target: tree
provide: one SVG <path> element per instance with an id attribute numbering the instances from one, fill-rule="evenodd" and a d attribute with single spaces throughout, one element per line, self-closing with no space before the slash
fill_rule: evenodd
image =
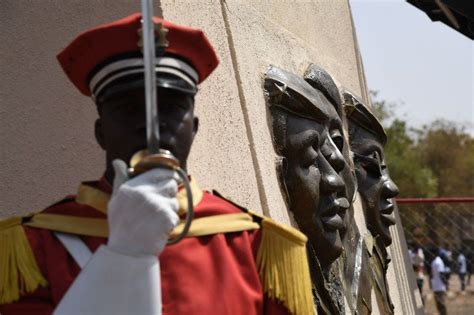
<path id="1" fill-rule="evenodd" d="M 371 92 L 373 108 L 376 114 L 383 124 L 388 136 L 388 141 L 385 147 L 385 158 L 392 178 L 400 190 L 400 197 L 437 197 L 460 196 L 474 196 L 474 138 L 466 132 L 464 126 L 444 120 L 437 120 L 419 129 L 408 127 L 407 122 L 400 118 L 395 116 L 393 109 L 399 105 L 377 99 L 377 92 Z M 416 227 L 422 227 L 432 242 L 439 246 L 458 247 L 465 236 L 463 224 L 458 223 L 474 215 L 470 204 L 422 204 L 418 205 L 400 205 L 399 210 L 407 237 L 411 239 L 411 232 Z"/>
<path id="2" fill-rule="evenodd" d="M 438 183 L 436 176 L 428 166 L 423 163 L 422 154 L 418 148 L 419 143 L 411 133 L 407 126 L 406 122 L 399 118 L 394 117 L 394 113 L 393 109 L 397 105 L 394 103 L 389 103 L 383 100 L 373 99 L 372 104 L 376 114 L 383 124 L 387 134 L 388 141 L 385 147 L 385 158 L 392 177 L 399 187 L 401 197 L 431 197 L 436 196 Z M 370 92 L 373 98 L 377 97 L 377 92 Z"/>
<path id="3" fill-rule="evenodd" d="M 422 156 L 423 163 L 429 167 L 434 173 L 439 182 L 437 196 L 474 196 L 474 140 L 465 132 L 463 127 L 448 121 L 438 120 L 427 126 L 422 129 L 422 137 L 419 146 Z"/>

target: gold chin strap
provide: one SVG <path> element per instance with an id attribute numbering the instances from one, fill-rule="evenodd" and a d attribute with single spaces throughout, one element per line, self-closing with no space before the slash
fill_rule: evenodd
<path id="1" fill-rule="evenodd" d="M 104 192 L 98 189 L 91 186 L 85 184 L 81 184 L 78 189 L 77 195 L 75 199 L 76 202 L 82 204 L 89 206 L 107 215 L 107 206 L 110 199 L 110 194 Z M 202 199 L 203 195 L 203 191 L 199 187 L 197 181 L 191 176 L 190 183 L 191 188 L 193 203 L 194 208 L 199 204 Z M 185 190 L 180 185 L 180 189 L 176 195 L 180 207 L 179 214 L 183 214 L 186 212 L 187 204 L 187 194 Z"/>

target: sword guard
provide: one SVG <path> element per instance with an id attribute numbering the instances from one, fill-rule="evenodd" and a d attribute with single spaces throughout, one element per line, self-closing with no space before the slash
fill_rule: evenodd
<path id="1" fill-rule="evenodd" d="M 179 162 L 173 155 L 170 151 L 161 149 L 158 154 L 149 154 L 147 149 L 136 152 L 132 157 L 130 161 L 129 176 L 132 177 L 136 176 L 154 168 L 168 168 L 176 170 L 180 167 Z"/>
<path id="2" fill-rule="evenodd" d="M 147 149 L 136 152 L 132 157 L 130 163 L 130 167 L 128 171 L 130 177 L 134 177 L 154 168 L 167 168 L 173 170 L 178 174 L 186 192 L 187 200 L 187 207 L 185 223 L 183 230 L 177 237 L 168 240 L 167 245 L 172 245 L 177 243 L 183 239 L 188 234 L 190 226 L 194 217 L 194 212 L 192 194 L 190 183 L 187 174 L 180 166 L 179 162 L 170 151 L 162 149 L 161 148 L 158 154 L 149 154 Z"/>

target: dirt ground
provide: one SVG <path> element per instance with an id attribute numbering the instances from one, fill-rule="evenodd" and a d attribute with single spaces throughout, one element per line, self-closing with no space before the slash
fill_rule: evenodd
<path id="1" fill-rule="evenodd" d="M 461 292 L 460 281 L 457 274 L 452 274 L 449 281 L 449 290 L 446 295 L 447 314 L 452 315 L 469 315 L 474 314 L 474 274 L 471 278 L 470 284 L 466 286 L 465 292 Z M 424 281 L 423 296 L 425 304 L 425 314 L 430 315 L 438 314 L 434 298 L 434 293 L 430 290 L 427 276 Z"/>

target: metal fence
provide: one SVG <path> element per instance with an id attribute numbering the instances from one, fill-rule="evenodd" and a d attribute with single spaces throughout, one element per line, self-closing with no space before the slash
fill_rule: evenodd
<path id="1" fill-rule="evenodd" d="M 472 314 L 474 310 L 474 280 L 471 281 L 470 276 L 474 266 L 474 203 L 470 202 L 441 203 L 437 202 L 420 203 L 415 202 L 398 202 L 399 211 L 408 245 L 410 250 L 418 280 L 422 285 L 421 289 L 424 302 L 426 314 L 437 314 L 433 293 L 430 287 L 429 275 L 430 267 L 430 253 L 435 249 L 441 252 L 441 257 L 445 263 L 448 282 L 446 297 L 446 302 L 448 314 Z M 464 277 L 465 289 L 462 291 L 461 278 L 459 274 L 460 268 L 457 260 L 461 252 L 465 256 L 467 265 L 467 273 Z M 424 253 L 424 266 L 419 266 L 417 254 L 419 247 Z"/>

